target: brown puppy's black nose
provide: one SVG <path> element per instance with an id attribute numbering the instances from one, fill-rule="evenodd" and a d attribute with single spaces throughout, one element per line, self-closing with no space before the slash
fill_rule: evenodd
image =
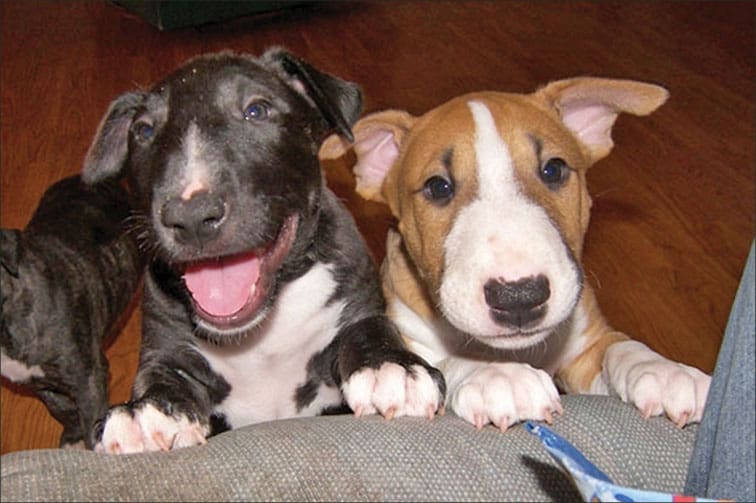
<path id="1" fill-rule="evenodd" d="M 485 301 L 491 309 L 491 316 L 498 324 L 506 324 L 520 329 L 544 317 L 547 309 L 546 302 L 550 295 L 549 281 L 545 276 L 540 275 L 536 277 L 529 277 L 510 282 L 504 282 L 497 280 L 489 280 L 484 286 L 484 293 Z"/>
<path id="2" fill-rule="evenodd" d="M 188 201 L 179 197 L 168 200 L 163 206 L 161 213 L 161 222 L 165 227 L 174 231 L 176 239 L 184 243 L 200 247 L 216 238 L 219 234 L 221 225 L 225 215 L 226 208 L 222 198 L 205 191 L 194 194 Z"/>

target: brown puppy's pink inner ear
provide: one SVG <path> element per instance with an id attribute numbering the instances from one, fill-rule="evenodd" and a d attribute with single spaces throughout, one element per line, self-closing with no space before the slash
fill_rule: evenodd
<path id="1" fill-rule="evenodd" d="M 385 178 L 399 155 L 399 147 L 394 138 L 394 134 L 390 130 L 376 126 L 358 126 L 354 129 L 355 143 L 351 145 L 342 138 L 336 135 L 329 136 L 318 151 L 320 160 L 338 159 L 346 155 L 351 148 L 356 156 L 356 162 L 352 169 L 355 176 L 356 192 L 366 199 L 386 203 L 381 193 Z"/>
<path id="2" fill-rule="evenodd" d="M 586 148 L 591 157 L 591 161 L 595 162 L 604 157 L 611 151 L 613 144 L 611 129 L 619 113 L 628 113 L 641 116 L 653 112 L 667 100 L 669 94 L 667 90 L 657 85 L 636 81 L 582 77 L 554 82 L 548 85 L 539 92 L 558 112 L 563 122 Z"/>
<path id="3" fill-rule="evenodd" d="M 392 132 L 378 127 L 372 127 L 361 131 L 357 136 L 354 146 L 354 151 L 357 157 L 357 162 L 353 169 L 356 180 L 356 191 L 363 197 L 370 200 L 385 202 L 381 192 L 384 181 L 391 168 L 399 156 L 399 147 Z"/>
<path id="4" fill-rule="evenodd" d="M 356 157 L 356 163 L 353 169 L 356 180 L 356 191 L 365 199 L 388 204 L 383 192 L 383 188 L 389 173 L 398 159 L 401 145 L 416 119 L 406 112 L 399 110 L 386 110 L 371 114 L 357 121 L 353 128 L 354 142 L 352 146 Z M 329 137 L 320 149 L 319 155 L 321 159 L 331 159 L 343 156 L 350 147 L 342 141 L 333 137 Z"/>

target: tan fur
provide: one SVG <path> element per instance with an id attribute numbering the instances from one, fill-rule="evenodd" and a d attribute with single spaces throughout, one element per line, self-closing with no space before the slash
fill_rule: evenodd
<path id="1" fill-rule="evenodd" d="M 592 288 L 586 283 L 580 300 L 581 306 L 588 318 L 589 323 L 584 332 L 586 340 L 583 352 L 559 369 L 555 377 L 565 391 L 571 393 L 582 393 L 589 392 L 597 375 L 601 373 L 603 364 L 603 357 L 608 347 L 614 343 L 630 339 L 626 334 L 612 329 L 601 312 L 597 302 Z"/>
<path id="2" fill-rule="evenodd" d="M 419 278 L 417 270 L 409 259 L 399 234 L 394 231 L 390 231 L 387 238 L 386 256 L 381 268 L 383 291 L 388 303 L 389 316 L 395 317 L 395 304 L 398 299 L 426 321 L 430 321 L 436 311 L 425 287 Z"/>
<path id="3" fill-rule="evenodd" d="M 499 133 L 509 147 L 514 160 L 519 182 L 528 196 L 545 208 L 550 217 L 558 223 L 570 248 L 578 259 L 582 255 L 583 237 L 588 225 L 590 201 L 586 186 L 585 175 L 590 165 L 590 155 L 572 136 L 566 133 L 566 129 L 554 114 L 544 107 L 538 96 L 527 96 L 499 93 L 479 93 L 472 96 L 485 103 L 492 112 L 497 122 Z M 555 195 L 537 179 L 535 167 L 538 163 L 533 150 L 533 136 L 543 143 L 543 157 L 549 157 L 550 151 L 564 159 L 574 171 L 574 180 Z"/>
<path id="4" fill-rule="evenodd" d="M 603 128 L 593 141 L 586 144 L 592 164 L 609 154 L 613 146 L 611 135 L 611 128 L 620 111 L 640 116 L 648 115 L 658 108 L 668 98 L 668 93 L 664 88 L 636 81 L 589 78 L 572 78 L 551 83 L 535 93 L 536 98 L 547 106 L 556 109 L 562 117 L 568 116 L 574 109 L 589 100 L 603 102 L 604 106 L 610 113 Z"/>

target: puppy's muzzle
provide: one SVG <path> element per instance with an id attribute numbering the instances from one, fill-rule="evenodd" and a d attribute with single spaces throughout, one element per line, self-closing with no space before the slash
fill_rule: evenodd
<path id="1" fill-rule="evenodd" d="M 547 309 L 546 303 L 550 296 L 549 281 L 544 275 L 523 278 L 516 281 L 489 280 L 484 286 L 484 294 L 485 300 L 490 309 L 490 313 L 493 320 L 500 325 L 505 324 L 517 328 L 525 328 L 534 324 L 545 316 Z"/>
<path id="2" fill-rule="evenodd" d="M 177 241 L 200 248 L 217 238 L 226 215 L 226 206 L 222 197 L 203 191 L 193 195 L 188 199 L 177 197 L 168 200 L 163 206 L 161 212 L 161 222 L 164 227 L 173 231 Z"/>

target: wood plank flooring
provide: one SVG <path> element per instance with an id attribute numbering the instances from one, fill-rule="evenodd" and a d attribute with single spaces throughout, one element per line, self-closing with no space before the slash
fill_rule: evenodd
<path id="1" fill-rule="evenodd" d="M 0 1 L 1 43 L 1 226 L 24 227 L 47 185 L 77 171 L 108 103 L 124 91 L 147 86 L 189 57 L 226 48 L 258 54 L 271 45 L 283 45 L 319 67 L 364 86 L 366 112 L 392 107 L 418 114 L 460 93 L 477 90 L 530 91 L 550 80 L 580 75 L 632 78 L 660 83 L 671 90 L 671 100 L 647 118 L 620 117 L 614 131 L 615 151 L 589 172 L 589 187 L 595 199 L 584 259 L 587 278 L 595 287 L 604 312 L 615 326 L 667 355 L 711 372 L 747 252 L 754 237 L 754 2 L 671 2 L 443 1 L 319 3 L 271 15 L 244 18 L 203 28 L 161 32 L 109 1 Z M 37 400 L 2 381 L 1 452 L 57 446 L 60 428 Z M 353 192 L 353 181 L 345 165 L 329 164 L 328 181 L 353 211 L 378 261 L 383 255 L 384 235 L 391 219 L 383 207 L 362 202 Z M 111 402 L 127 400 L 138 353 L 140 312 L 137 307 L 108 351 L 111 364 Z"/>

